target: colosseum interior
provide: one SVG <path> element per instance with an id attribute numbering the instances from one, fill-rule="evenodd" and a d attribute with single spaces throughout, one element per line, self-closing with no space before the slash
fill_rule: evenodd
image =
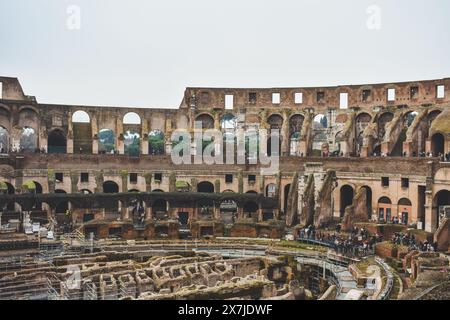
<path id="1" fill-rule="evenodd" d="M 326 87 L 245 89 L 187 87 L 179 107 L 171 109 L 41 104 L 36 97 L 25 94 L 18 78 L 0 77 L 0 299 L 154 300 L 195 299 L 313 300 L 448 299 L 450 236 L 450 78 L 410 82 Z M 268 174 L 261 163 L 254 163 L 247 148 L 243 162 L 207 164 L 200 162 L 174 164 L 171 154 L 177 143 L 171 138 L 174 132 L 201 133 L 210 129 L 233 136 L 236 130 L 280 132 L 279 145 L 267 140 L 265 155 L 280 158 L 277 170 Z M 202 150 L 205 140 L 187 142 L 189 150 Z M 213 140 L 214 151 L 220 156 L 225 145 Z"/>

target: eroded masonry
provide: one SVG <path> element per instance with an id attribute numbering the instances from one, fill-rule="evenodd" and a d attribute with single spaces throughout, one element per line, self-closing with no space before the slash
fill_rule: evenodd
<path id="1" fill-rule="evenodd" d="M 372 299 L 387 298 L 401 280 L 380 257 L 392 261 L 412 279 L 432 283 L 446 283 L 437 270 L 449 269 L 448 259 L 441 255 L 450 249 L 450 79 L 383 84 L 308 88 L 235 89 L 231 88 L 186 88 L 180 107 L 171 109 L 107 107 L 41 104 L 32 96 L 25 95 L 17 78 L 0 77 L 0 298 L 16 298 L 34 293 L 33 298 L 56 296 L 80 299 L 104 299 L 115 298 L 154 299 L 248 298 L 257 299 L 318 299 L 351 298 L 353 288 L 364 288 L 353 294 Z M 210 129 L 220 130 L 225 137 L 234 135 L 237 129 L 280 131 L 279 150 L 273 150 L 271 139 L 266 142 L 268 156 L 279 156 L 279 169 L 272 174 L 262 173 L 263 164 L 251 162 L 251 150 L 245 147 L 245 164 L 173 164 L 171 149 L 179 142 L 170 139 L 175 130 L 192 134 Z M 382 269 L 376 281 L 366 274 L 367 264 L 347 256 L 356 250 L 373 257 L 369 264 Z M 216 153 L 225 152 L 224 145 L 214 141 L 187 141 L 190 150 L 202 150 L 212 143 Z M 281 240 L 286 238 L 313 240 L 312 248 Z M 356 249 L 338 237 L 356 236 L 362 247 Z M 422 295 L 411 286 L 404 296 L 431 297 L 434 289 Z M 79 277 L 74 286 L 71 270 L 77 270 Z M 247 239 L 231 243 L 227 239 L 240 239 Z M 332 268 L 325 268 L 324 259 Z"/>

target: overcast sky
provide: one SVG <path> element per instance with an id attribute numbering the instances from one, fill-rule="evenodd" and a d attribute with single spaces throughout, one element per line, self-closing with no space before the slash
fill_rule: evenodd
<path id="1" fill-rule="evenodd" d="M 446 0 L 269 0 L 167 0 L 161 1 L 137 0 L 0 0 L 0 75 L 19 77 L 26 94 L 35 95 L 40 103 L 53 103 L 153 107 L 178 107 L 186 86 L 231 87 L 320 86 L 404 81 L 450 77 L 450 1 Z M 80 9 L 79 20 L 76 8 Z"/>

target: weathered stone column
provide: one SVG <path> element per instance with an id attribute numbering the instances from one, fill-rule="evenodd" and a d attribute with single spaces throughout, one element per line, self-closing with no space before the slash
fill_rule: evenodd
<path id="1" fill-rule="evenodd" d="M 73 131 L 72 118 L 72 114 L 73 113 L 69 112 L 68 119 L 68 124 L 67 141 L 67 153 L 69 154 L 73 154 Z"/>
<path id="2" fill-rule="evenodd" d="M 91 122 L 92 140 L 92 153 L 94 154 L 98 154 L 99 143 L 98 142 L 98 125 L 97 116 L 94 114 L 92 117 Z"/>
<path id="3" fill-rule="evenodd" d="M 289 132 L 289 115 L 287 112 L 283 112 L 283 122 L 280 134 L 281 140 L 281 155 L 285 156 L 289 155 L 289 139 L 290 141 Z"/>
<path id="4" fill-rule="evenodd" d="M 122 119 L 119 117 L 117 117 L 116 120 L 116 147 L 119 154 L 124 154 L 124 136 Z"/>
<path id="5" fill-rule="evenodd" d="M 141 151 L 140 149 L 141 154 L 146 155 L 150 154 L 149 153 L 149 149 L 148 134 L 149 132 L 148 127 L 148 123 L 147 119 L 144 118 L 142 121 L 141 126 L 141 145 L 140 143 Z"/>

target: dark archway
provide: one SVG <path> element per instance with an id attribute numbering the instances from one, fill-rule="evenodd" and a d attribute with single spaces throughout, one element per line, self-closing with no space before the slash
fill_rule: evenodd
<path id="1" fill-rule="evenodd" d="M 197 192 L 206 193 L 214 193 L 214 186 L 211 182 L 205 181 L 198 183 L 197 188 Z"/>
<path id="2" fill-rule="evenodd" d="M 341 187 L 340 192 L 340 216 L 343 217 L 345 213 L 345 209 L 349 206 L 353 204 L 354 191 L 353 188 L 349 185 L 345 185 Z"/>
<path id="3" fill-rule="evenodd" d="M 259 208 L 258 204 L 256 202 L 252 201 L 249 201 L 245 203 L 243 207 L 244 216 L 247 218 L 252 218 L 252 217 L 256 218 L 256 216 L 255 216 Z"/>
<path id="4" fill-rule="evenodd" d="M 55 211 L 56 214 L 65 214 L 68 209 L 68 201 L 63 201 L 56 206 Z M 60 194 L 66 194 L 66 191 L 59 189 L 57 189 L 56 188 L 55 193 Z"/>
<path id="5" fill-rule="evenodd" d="M 434 227 L 438 228 L 440 224 L 444 219 L 449 218 L 450 218 L 450 191 L 448 190 L 441 190 L 435 195 L 433 208 L 434 206 L 434 210 L 436 217 L 436 223 Z"/>
<path id="6" fill-rule="evenodd" d="M 103 184 L 103 192 L 106 193 L 117 193 L 119 192 L 119 188 L 118 184 L 112 181 L 105 181 Z"/>
<path id="7" fill-rule="evenodd" d="M 67 151 L 67 141 L 65 133 L 61 130 L 57 129 L 53 130 L 52 130 L 48 136 L 48 141 L 47 152 L 50 153 L 66 153 Z"/>
<path id="8" fill-rule="evenodd" d="M 433 135 L 431 139 L 431 149 L 434 156 L 438 156 L 440 154 L 444 154 L 444 150 L 445 140 L 443 135 L 439 133 L 437 133 Z"/>

